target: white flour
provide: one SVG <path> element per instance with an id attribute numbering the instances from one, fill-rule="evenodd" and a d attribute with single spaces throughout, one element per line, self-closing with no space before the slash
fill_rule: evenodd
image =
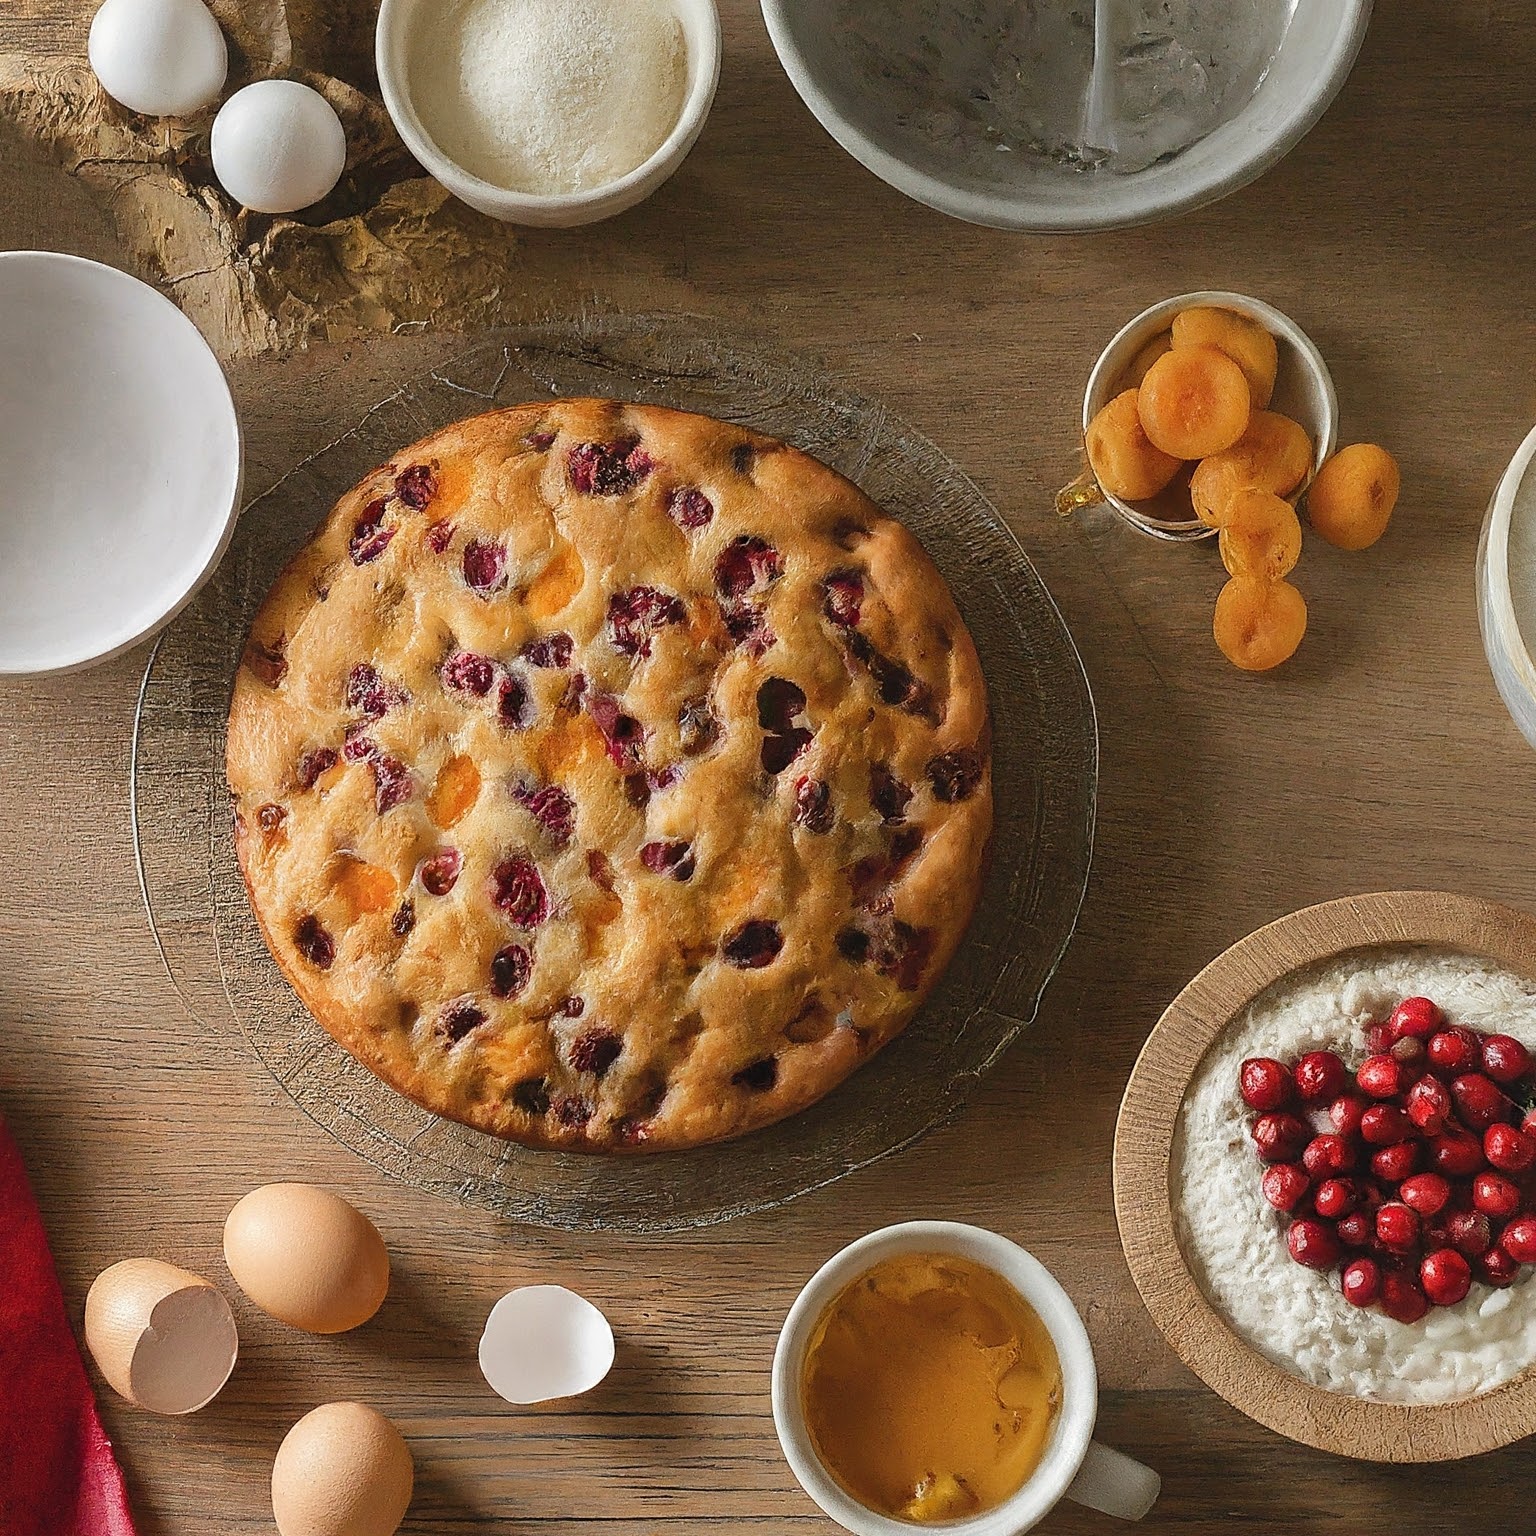
<path id="1" fill-rule="evenodd" d="M 1181 1247 L 1202 1290 L 1239 1335 L 1275 1363 L 1327 1390 L 1386 1401 L 1436 1403 L 1482 1393 L 1509 1380 L 1536 1361 L 1536 1267 L 1523 1267 L 1514 1286 L 1502 1292 L 1475 1281 L 1468 1297 L 1454 1308 L 1435 1308 L 1421 1324 L 1402 1325 L 1376 1309 L 1357 1309 L 1343 1299 L 1337 1272 L 1318 1274 L 1291 1261 L 1283 1238 L 1287 1219 L 1264 1202 L 1258 1185 L 1262 1169 L 1247 1132 L 1251 1113 L 1238 1095 L 1238 1066 L 1249 1056 L 1272 1056 L 1289 1063 L 1310 1049 L 1335 1049 L 1353 1068 L 1365 1055 L 1365 1023 L 1383 1020 L 1402 997 L 1421 993 L 1435 1000 L 1455 1021 L 1489 1033 L 1506 1033 L 1536 1048 L 1536 985 L 1463 956 L 1424 949 L 1369 950 L 1289 979 L 1264 993 L 1213 1047 L 1194 1078 L 1183 1109 L 1172 1161 L 1175 1207 Z"/>
<path id="2" fill-rule="evenodd" d="M 683 110 L 687 79 L 685 34 L 669 0 L 453 0 L 420 24 L 408 63 L 412 97 L 425 129 L 445 155 L 486 182 L 512 190 L 544 195 L 592 190 L 619 179 L 648 160 L 670 134 Z"/>

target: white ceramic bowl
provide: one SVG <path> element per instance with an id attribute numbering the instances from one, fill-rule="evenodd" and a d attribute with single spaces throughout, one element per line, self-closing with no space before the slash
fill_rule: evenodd
<path id="1" fill-rule="evenodd" d="M 1536 747 L 1536 661 L 1529 648 L 1536 634 L 1529 620 L 1533 605 L 1527 595 L 1536 565 L 1536 477 L 1531 468 L 1536 459 L 1536 433 L 1534 429 L 1525 439 L 1495 491 L 1483 524 L 1477 559 L 1477 586 L 1480 623 L 1485 651 L 1498 691 L 1519 730 Z"/>
<path id="2" fill-rule="evenodd" d="M 964 171 L 938 142 L 923 148 L 898 125 L 888 82 L 877 69 L 858 69 L 827 26 L 827 0 L 761 0 L 763 14 L 781 62 L 810 110 L 847 152 L 896 189 L 938 210 L 976 224 L 1037 232 L 1069 232 L 1131 227 L 1199 208 L 1247 185 L 1285 156 L 1317 122 L 1348 77 L 1368 27 L 1373 0 L 1295 0 L 1295 13 L 1285 43 L 1252 99 L 1235 117 L 1192 147 L 1134 174 L 1068 171 L 1021 153 L 991 154 L 985 178 Z"/>
<path id="3" fill-rule="evenodd" d="M 1096 1368 L 1087 1332 L 1069 1296 L 1038 1260 L 1007 1238 L 971 1225 L 945 1221 L 912 1221 L 876 1231 L 844 1248 L 817 1271 L 794 1302 L 781 1331 L 772 1367 L 772 1411 L 780 1442 L 792 1470 L 804 1490 L 827 1515 L 855 1536 L 909 1536 L 920 1527 L 872 1511 L 845 1491 L 819 1459 L 803 1417 L 802 1379 L 807 1346 L 825 1309 L 847 1285 L 884 1259 L 906 1253 L 947 1253 L 967 1258 L 1005 1278 L 1033 1308 L 1051 1333 L 1062 1369 L 1063 1399 L 1054 1429 L 1035 1473 L 1014 1496 L 992 1510 L 941 1527 L 947 1536 L 1021 1536 L 1065 1497 L 1125 1519 L 1138 1519 L 1149 1511 L 1160 1492 L 1160 1478 L 1148 1468 L 1092 1440 L 1098 1405 Z"/>
<path id="4" fill-rule="evenodd" d="M 617 215 L 650 196 L 679 169 L 705 126 L 718 84 L 722 49 L 720 25 L 715 0 L 671 0 L 683 29 L 687 54 L 687 81 L 682 112 L 670 135 L 646 161 L 622 178 L 587 192 L 558 195 L 538 195 L 510 190 L 480 178 L 443 154 L 426 130 L 413 104 L 408 66 L 409 43 L 422 19 L 443 9 L 443 0 L 382 0 L 376 34 L 376 65 L 385 105 L 403 141 L 429 174 L 465 203 L 498 220 L 531 226 L 576 227 Z"/>
<path id="5" fill-rule="evenodd" d="M 1178 313 L 1193 307 L 1227 308 L 1259 322 L 1276 338 L 1279 365 L 1269 409 L 1289 417 L 1304 427 L 1313 443 L 1313 461 L 1306 479 L 1288 499 L 1298 501 L 1337 446 L 1338 412 L 1336 392 L 1327 363 L 1311 338 L 1289 316 L 1261 300 L 1227 291 L 1196 291 L 1159 302 L 1125 325 L 1106 345 L 1089 377 L 1083 402 L 1082 427 L 1084 434 L 1099 410 L 1113 398 L 1130 365 L 1142 348 L 1169 329 Z M 1160 516 L 1158 504 L 1129 502 L 1105 492 L 1104 500 L 1139 531 L 1167 540 L 1182 541 L 1213 537 L 1217 531 L 1194 516 L 1171 518 Z"/>
<path id="6" fill-rule="evenodd" d="M 233 401 L 219 363 L 193 324 L 158 291 L 115 269 L 55 252 L 0 253 L 0 600 L 0 675 L 67 671 L 112 657 L 153 633 L 185 604 L 218 563 L 234 526 L 241 483 L 241 439 Z"/>

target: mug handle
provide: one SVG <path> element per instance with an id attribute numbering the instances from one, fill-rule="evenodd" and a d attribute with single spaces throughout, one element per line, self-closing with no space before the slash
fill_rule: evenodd
<path id="1" fill-rule="evenodd" d="M 1066 1497 L 1093 1510 L 1124 1520 L 1140 1520 L 1151 1510 L 1161 1491 L 1161 1479 L 1158 1473 L 1119 1451 L 1092 1441 L 1077 1475 L 1066 1491 Z"/>

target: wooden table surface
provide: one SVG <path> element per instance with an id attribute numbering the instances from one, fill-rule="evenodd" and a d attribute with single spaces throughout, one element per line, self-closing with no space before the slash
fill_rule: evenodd
<path id="1" fill-rule="evenodd" d="M 128 799 L 129 736 L 145 649 L 83 676 L 0 686 L 0 1101 L 28 1157 L 75 1319 L 92 1275 L 123 1255 L 162 1255 L 226 1281 L 218 1244 L 223 1214 L 253 1184 L 294 1177 L 333 1186 L 374 1216 L 394 1253 L 396 1286 L 380 1317 L 353 1335 L 317 1341 L 288 1332 L 236 1300 L 244 1348 L 235 1378 L 211 1409 L 185 1420 L 157 1419 L 102 1396 L 146 1536 L 270 1530 L 267 1476 L 280 1435 L 315 1402 L 357 1396 L 395 1417 L 414 1446 L 419 1486 L 406 1531 L 807 1533 L 831 1529 L 796 1486 L 773 1440 L 767 1374 L 777 1327 L 802 1279 L 839 1245 L 876 1225 L 917 1215 L 972 1219 L 1019 1238 L 1057 1272 L 1087 1318 L 1104 1384 L 1100 1434 L 1164 1473 L 1151 1530 L 1349 1533 L 1511 1529 L 1536 1498 L 1536 1463 L 1522 1446 L 1453 1467 L 1386 1470 L 1293 1447 L 1238 1415 L 1182 1368 L 1146 1319 L 1119 1252 L 1108 1187 L 1112 1126 L 1130 1063 L 1162 1008 L 1194 970 L 1250 928 L 1300 905 L 1356 890 L 1435 886 L 1536 906 L 1536 844 L 1524 824 L 1536 763 L 1496 697 L 1478 640 L 1473 573 L 1478 527 L 1495 480 L 1536 413 L 1530 166 L 1536 163 L 1536 25 L 1521 0 L 1383 0 L 1355 75 L 1322 124 L 1277 170 L 1220 206 L 1168 226 L 1091 238 L 1039 240 L 969 228 L 907 201 L 864 172 L 818 129 L 779 70 L 752 0 L 725 0 L 725 73 L 710 126 L 680 175 L 640 210 L 585 232 L 529 235 L 516 272 L 530 315 L 589 305 L 687 310 L 806 353 L 908 418 L 971 472 L 1018 532 L 1077 636 L 1094 687 L 1104 743 L 1097 856 L 1082 926 L 1038 1019 L 957 1122 L 900 1157 L 774 1213 L 690 1236 L 640 1242 L 522 1230 L 392 1184 L 307 1121 L 238 1039 L 202 1034 L 180 1007 L 151 942 L 135 876 Z M 1106 335 L 1153 299 L 1209 286 L 1267 297 L 1309 329 L 1333 364 L 1348 438 L 1384 440 L 1401 456 L 1406 492 L 1389 537 L 1364 556 L 1310 544 L 1297 578 L 1311 605 L 1311 630 L 1297 660 L 1267 679 L 1238 675 L 1210 643 L 1210 607 L 1222 579 L 1213 549 L 1161 547 L 1109 519 L 1059 523 L 1049 499 L 1075 468 L 1074 420 L 1085 373 Z M 389 337 L 234 367 L 253 494 L 457 340 Z M 617 1369 L 600 1395 L 554 1412 L 504 1408 L 479 1380 L 473 1346 L 491 1300 L 535 1279 L 573 1282 L 609 1313 L 621 1342 Z M 0 246 L 51 246 L 114 259 L 108 226 L 77 185 L 0 136 Z M 4 45 L 78 51 L 89 7 L 60 0 L 56 20 Z M 1065 1504 L 1040 1528 L 1061 1535 L 1109 1530 L 1113 1522 Z"/>

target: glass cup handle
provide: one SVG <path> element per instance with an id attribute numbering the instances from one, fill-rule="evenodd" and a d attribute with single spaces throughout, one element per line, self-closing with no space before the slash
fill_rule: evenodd
<path id="1" fill-rule="evenodd" d="M 1077 1476 L 1066 1491 L 1066 1496 L 1075 1502 L 1102 1513 L 1125 1520 L 1141 1520 L 1151 1509 L 1161 1492 L 1161 1478 L 1156 1472 L 1122 1453 L 1095 1441 L 1090 1444 Z"/>

